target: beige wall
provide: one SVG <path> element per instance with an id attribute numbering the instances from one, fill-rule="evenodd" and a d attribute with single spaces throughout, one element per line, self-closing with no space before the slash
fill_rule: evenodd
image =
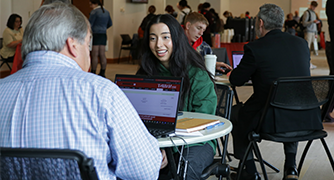
<path id="1" fill-rule="evenodd" d="M 131 3 L 127 0 L 104 0 L 105 8 L 110 12 L 113 21 L 113 25 L 107 32 L 109 44 L 109 49 L 106 53 L 107 58 L 118 58 L 119 48 L 120 50 L 121 39 L 120 34 L 130 34 L 131 37 L 137 30 L 142 20 L 147 14 L 147 10 L 150 5 L 155 5 L 157 9 L 157 14 L 164 13 L 164 9 L 166 5 L 170 4 L 176 9 L 176 4 L 180 0 L 149 0 L 149 4 L 139 4 Z M 210 2 L 212 6 L 219 14 L 222 18 L 222 14 L 226 9 L 232 12 L 234 16 L 238 16 L 248 10 L 252 17 L 256 15 L 259 7 L 265 3 L 273 3 L 279 5 L 284 10 L 285 14 L 290 12 L 292 8 L 292 2 L 297 0 L 226 0 L 188 0 L 189 5 L 196 10 L 199 3 Z M 41 0 L 0 0 L 0 32 L 3 32 L 7 19 L 12 12 L 17 12 L 27 18 L 23 19 L 25 25 L 30 14 L 38 8 Z M 323 30 L 327 31 L 327 23 L 325 20 Z M 121 56 L 127 56 L 128 52 L 124 51 Z"/>
<path id="2" fill-rule="evenodd" d="M 266 3 L 270 3 L 275 4 L 281 7 L 283 10 L 285 14 L 290 12 L 290 8 L 291 0 L 230 0 L 230 11 L 232 12 L 233 16 L 240 16 L 241 13 L 246 13 L 244 12 L 248 11 L 250 12 L 250 16 L 255 17 L 259 10 L 259 7 L 264 4 Z"/>

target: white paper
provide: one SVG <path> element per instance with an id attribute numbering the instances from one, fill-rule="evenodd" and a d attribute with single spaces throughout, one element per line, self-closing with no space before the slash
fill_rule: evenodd
<path id="1" fill-rule="evenodd" d="M 175 131 L 175 134 L 178 136 L 203 136 L 203 134 L 201 132 L 197 131 L 189 133 L 185 132 Z"/>

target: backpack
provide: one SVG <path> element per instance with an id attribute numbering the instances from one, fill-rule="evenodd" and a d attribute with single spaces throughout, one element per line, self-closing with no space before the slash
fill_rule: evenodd
<path id="1" fill-rule="evenodd" d="M 188 14 L 186 12 L 182 11 L 181 11 L 184 15 L 183 19 L 182 20 L 181 25 L 184 25 L 185 19 Z"/>
<path id="2" fill-rule="evenodd" d="M 299 25 L 300 31 L 302 31 L 303 32 L 306 28 L 307 27 L 303 26 L 303 15 L 302 15 L 299 20 L 298 27 Z M 306 11 L 309 13 L 309 16 L 308 23 L 311 19 L 311 14 L 309 10 Z"/>

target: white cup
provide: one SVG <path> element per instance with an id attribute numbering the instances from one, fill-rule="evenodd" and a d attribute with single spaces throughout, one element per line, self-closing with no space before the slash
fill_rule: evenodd
<path id="1" fill-rule="evenodd" d="M 215 74 L 216 66 L 217 56 L 213 54 L 208 54 L 204 56 L 205 60 L 205 64 L 208 71 L 212 74 L 212 78 L 214 78 Z"/>

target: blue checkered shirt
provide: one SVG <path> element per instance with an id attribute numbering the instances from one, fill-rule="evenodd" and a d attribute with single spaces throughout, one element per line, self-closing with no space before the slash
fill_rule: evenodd
<path id="1" fill-rule="evenodd" d="M 82 71 L 75 61 L 59 53 L 51 51 L 37 51 L 28 54 L 21 70 L 12 75 L 0 80 L 0 147 L 58 148 L 73 149 L 81 150 L 89 157 L 93 158 L 98 175 L 101 180 L 114 179 L 118 177 L 122 179 L 157 179 L 162 158 L 157 140 L 150 135 L 132 105 L 120 89 L 109 80 L 93 74 Z"/>

